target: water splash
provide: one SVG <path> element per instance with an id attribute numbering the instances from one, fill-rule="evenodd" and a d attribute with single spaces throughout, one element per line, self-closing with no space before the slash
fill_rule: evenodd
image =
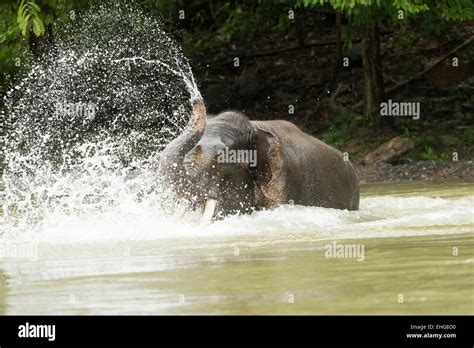
<path id="1" fill-rule="evenodd" d="M 195 80 L 189 65 L 185 67 L 189 70 L 185 71 L 181 70 L 182 69 L 177 70 L 173 68 L 168 64 L 160 60 L 149 60 L 142 57 L 132 57 L 130 58 L 124 58 L 113 60 L 111 61 L 116 62 L 126 62 L 129 67 L 130 62 L 136 63 L 137 60 L 149 64 L 157 64 L 164 67 L 177 76 L 183 79 L 189 92 L 191 96 L 191 101 L 197 99 L 202 99 L 202 97 Z"/>
<path id="2" fill-rule="evenodd" d="M 163 31 L 161 21 L 145 14 L 132 4 L 118 2 L 96 6 L 84 13 L 79 13 L 74 21 L 55 24 L 56 46 L 43 61 L 33 63 L 29 74 L 8 92 L 5 101 L 7 111 L 5 115 L 6 136 L 2 140 L 6 164 L 3 175 L 4 190 L 1 234 L 16 238 L 34 238 L 45 228 L 72 217 L 79 219 L 113 211 L 119 206 L 141 203 L 159 213 L 170 204 L 155 172 L 157 164 L 156 155 L 170 140 L 182 131 L 190 116 L 190 101 L 201 97 L 189 63 L 176 43 Z"/>

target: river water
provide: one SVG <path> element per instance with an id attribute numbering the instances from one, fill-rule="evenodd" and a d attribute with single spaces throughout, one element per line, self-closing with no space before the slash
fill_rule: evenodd
<path id="1" fill-rule="evenodd" d="M 363 185 L 360 211 L 354 212 L 296 206 L 283 206 L 275 210 L 255 213 L 249 216 L 234 216 L 204 228 L 195 227 L 190 221 L 179 222 L 154 216 L 149 207 L 143 207 L 142 214 L 101 215 L 100 217 L 62 219 L 32 243 L 24 240 L 22 245 L 27 246 L 23 255 L 14 255 L 15 240 L 4 240 L 0 265 L 0 314 L 473 314 L 474 216 L 474 186 L 472 182 L 416 183 Z"/>

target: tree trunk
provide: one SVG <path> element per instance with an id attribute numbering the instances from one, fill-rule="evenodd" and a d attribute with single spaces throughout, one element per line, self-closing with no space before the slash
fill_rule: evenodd
<path id="1" fill-rule="evenodd" d="M 364 29 L 362 41 L 362 51 L 363 71 L 364 79 L 363 83 L 364 89 L 364 119 L 370 123 L 368 124 L 376 125 L 380 123 L 380 104 L 384 99 L 383 69 L 380 52 L 379 28 L 375 23 L 365 29 Z"/>

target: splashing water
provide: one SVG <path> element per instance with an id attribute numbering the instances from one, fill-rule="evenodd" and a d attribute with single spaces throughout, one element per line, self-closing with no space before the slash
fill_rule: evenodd
<path id="1" fill-rule="evenodd" d="M 201 97 L 189 64 L 178 46 L 163 30 L 160 21 L 149 17 L 132 5 L 117 3 L 98 6 L 77 17 L 76 22 L 56 24 L 57 42 L 54 50 L 41 62 L 34 62 L 28 75 L 10 91 L 5 98 L 7 135 L 2 139 L 6 165 L 3 176 L 5 191 L 3 199 L 3 235 L 15 238 L 36 238 L 48 226 L 58 224 L 61 219 L 75 218 L 84 219 L 109 212 L 122 205 L 126 211 L 133 204 L 151 205 L 158 214 L 166 202 L 155 172 L 157 163 L 155 155 L 171 139 L 181 132 L 189 118 L 190 100 Z"/>

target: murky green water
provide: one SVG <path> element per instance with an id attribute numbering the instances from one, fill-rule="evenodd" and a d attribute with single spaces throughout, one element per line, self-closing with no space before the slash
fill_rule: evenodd
<path id="1" fill-rule="evenodd" d="M 329 209 L 286 206 L 274 211 L 227 219 L 202 230 L 183 224 L 180 228 L 157 221 L 149 227 L 156 235 L 146 234 L 146 238 L 132 238 L 121 230 L 119 238 L 89 238 L 92 225 L 62 224 L 63 235 L 76 238 L 53 239 L 51 234 L 39 240 L 37 261 L 12 257 L 0 259 L 0 310 L 2 314 L 474 314 L 474 217 L 473 213 L 474 187 L 473 183 L 410 183 L 402 184 L 364 186 L 360 212 L 342 212 Z M 343 253 L 336 257 L 329 257 L 329 246 L 354 246 L 356 254 Z M 145 228 L 141 221 L 132 221 L 127 230 L 134 227 L 137 237 Z M 106 228 L 102 224 L 95 234 Z"/>

